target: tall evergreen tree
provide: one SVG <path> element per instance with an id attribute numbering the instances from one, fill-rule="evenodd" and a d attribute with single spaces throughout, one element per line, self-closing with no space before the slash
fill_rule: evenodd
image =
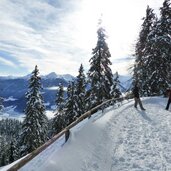
<path id="1" fill-rule="evenodd" d="M 77 77 L 75 88 L 77 89 L 75 91 L 76 107 L 77 105 L 76 110 L 76 117 L 78 117 L 85 112 L 86 108 L 85 110 L 86 102 L 85 103 L 86 90 L 86 83 L 84 71 L 84 70 L 82 63 L 79 69 L 79 73 Z"/>
<path id="2" fill-rule="evenodd" d="M 117 71 L 114 76 L 113 84 L 111 92 L 111 96 L 112 94 L 113 98 L 117 98 L 121 97 L 122 94 L 119 87 L 120 83 L 119 79 L 119 75 Z"/>
<path id="3" fill-rule="evenodd" d="M 153 28 L 148 37 L 147 47 L 145 51 L 147 58 L 148 56 L 148 61 L 147 63 L 149 67 L 148 74 L 149 78 L 148 79 L 148 85 L 150 93 L 150 95 L 160 95 L 164 94 L 165 91 L 168 86 L 171 82 L 170 78 L 171 64 L 171 13 L 171 7 L 169 1 L 170 0 L 165 0 L 162 7 L 160 9 L 160 16 L 159 20 L 157 20 Z"/>
<path id="4" fill-rule="evenodd" d="M 15 154 L 16 156 L 15 152 L 16 154 L 16 147 L 12 141 L 11 141 L 9 149 L 9 163 L 11 163 L 15 161 L 16 157 Z"/>
<path id="5" fill-rule="evenodd" d="M 153 9 L 151 9 L 148 5 L 146 11 L 146 15 L 143 19 L 142 29 L 141 29 L 138 40 L 135 47 L 135 63 L 133 71 L 133 84 L 135 84 L 135 82 L 139 82 L 140 88 L 140 93 L 144 95 L 149 95 L 148 84 L 149 75 L 148 70 L 150 69 L 148 64 L 148 60 L 151 60 L 148 56 L 146 52 L 147 46 L 148 46 L 147 41 L 148 43 L 148 37 L 150 33 L 153 29 L 154 22 L 156 18 L 155 19 L 155 14 L 153 13 Z"/>
<path id="6" fill-rule="evenodd" d="M 55 116 L 53 120 L 53 131 L 55 134 L 59 132 L 65 127 L 64 112 L 65 103 L 64 94 L 64 88 L 62 84 L 61 85 L 60 83 L 59 88 L 57 95 L 56 102 L 57 110 L 55 114 Z"/>
<path id="7" fill-rule="evenodd" d="M 21 122 L 17 120 L 13 119 L 7 119 L 9 118 L 0 120 L 0 166 L 5 165 L 6 165 L 12 162 L 12 160 L 16 160 L 20 157 L 18 153 L 19 149 L 17 145 L 18 145 L 19 134 L 21 133 Z M 13 145 L 11 147 L 11 143 L 12 141 Z"/>
<path id="8" fill-rule="evenodd" d="M 3 99 L 4 98 L 0 97 L 0 114 L 2 114 L 4 109 L 3 103 Z"/>
<path id="9" fill-rule="evenodd" d="M 76 100 L 77 100 L 75 94 L 75 84 L 74 82 L 70 82 L 67 89 L 67 97 L 65 107 L 65 122 L 66 126 L 73 122 L 76 118 L 77 114 L 76 110 L 77 106 L 76 103 L 77 105 Z"/>
<path id="10" fill-rule="evenodd" d="M 37 148 L 45 142 L 47 138 L 47 132 L 46 134 L 47 128 L 47 118 L 45 114 L 45 108 L 43 98 L 41 92 L 40 93 L 41 87 L 41 78 L 38 76 L 39 72 L 39 71 L 36 65 L 35 68 L 33 72 L 29 81 L 29 88 L 26 94 L 27 103 L 26 105 L 25 114 L 26 114 L 22 127 L 23 131 L 21 136 L 22 150 L 21 150 L 23 155 L 24 155 L 31 152 Z"/>
<path id="11" fill-rule="evenodd" d="M 108 46 L 106 42 L 105 28 L 101 27 L 101 25 L 97 31 L 98 38 L 96 47 L 94 48 L 92 53 L 93 55 L 91 59 L 90 60 L 90 68 L 88 72 L 88 77 L 90 85 L 89 96 L 89 101 L 91 101 L 91 105 L 90 108 L 91 108 L 103 102 L 104 100 L 112 98 L 111 97 L 110 91 L 111 93 L 111 87 L 113 83 L 113 75 L 110 67 L 108 66 L 112 64 L 109 58 L 111 57 Z"/>
<path id="12" fill-rule="evenodd" d="M 4 165 L 8 164 L 8 159 L 7 148 L 8 150 L 7 145 L 8 145 L 6 140 L 6 136 L 3 135 L 2 137 L 0 134 L 0 166 L 6 166 Z"/>

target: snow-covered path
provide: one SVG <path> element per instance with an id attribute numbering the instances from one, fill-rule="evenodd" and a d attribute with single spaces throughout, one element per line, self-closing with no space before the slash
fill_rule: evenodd
<path id="1" fill-rule="evenodd" d="M 167 99 L 158 97 L 151 98 L 143 98 L 143 104 L 147 111 L 143 111 L 133 108 L 133 101 L 128 102 L 117 109 L 108 109 L 105 114 L 98 118 L 98 114 L 90 119 L 92 121 L 85 121 L 85 123 L 81 125 L 81 128 L 73 129 L 69 141 L 60 148 L 58 144 L 62 144 L 62 139 L 58 142 L 56 142 L 46 150 L 22 168 L 19 170 L 24 171 L 96 171 L 171 171 L 171 111 L 164 110 Z"/>
<path id="2" fill-rule="evenodd" d="M 146 105 L 147 110 L 146 112 L 138 110 L 132 110 L 132 108 L 122 109 L 119 111 L 121 112 L 118 118 L 116 118 L 115 125 L 118 129 L 120 134 L 114 142 L 115 146 L 112 150 L 113 150 L 113 155 L 112 157 L 113 161 L 111 170 L 138 171 L 154 171 L 152 170 L 161 171 L 171 171 L 171 137 L 170 139 L 171 131 L 171 113 L 164 110 L 165 105 L 160 105 L 160 101 L 154 98 L 153 100 L 150 100 L 150 104 L 148 106 L 148 100 L 146 100 Z M 118 124 L 122 122 L 122 125 Z M 113 132 L 113 138 L 115 135 Z M 112 125 L 112 129 L 114 128 Z"/>

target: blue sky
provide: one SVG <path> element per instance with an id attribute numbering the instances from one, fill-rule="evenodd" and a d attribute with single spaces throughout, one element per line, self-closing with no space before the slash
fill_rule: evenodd
<path id="1" fill-rule="evenodd" d="M 92 48 L 96 47 L 97 35 L 97 25 L 99 17 L 103 12 L 103 24 L 107 32 L 108 36 L 107 42 L 111 53 L 112 68 L 113 72 L 117 71 L 121 74 L 128 74 L 127 69 L 132 64 L 133 60 L 129 58 L 134 53 L 134 45 L 139 32 L 142 22 L 141 18 L 145 16 L 145 12 L 147 5 L 155 9 L 155 13 L 162 5 L 163 1 L 161 0 L 108 0 L 26 0 L 0 0 L 0 75 L 12 75 L 16 76 L 29 74 L 33 70 L 35 65 L 38 65 L 41 74 L 47 74 L 51 72 L 55 72 L 58 74 L 71 74 L 76 76 L 81 63 L 83 64 L 86 73 L 89 67 L 89 60 L 91 57 Z"/>

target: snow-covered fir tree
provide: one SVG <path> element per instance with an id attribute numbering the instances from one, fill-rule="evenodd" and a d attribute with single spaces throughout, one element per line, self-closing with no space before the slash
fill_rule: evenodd
<path id="1" fill-rule="evenodd" d="M 85 99 L 86 93 L 86 81 L 84 71 L 84 70 L 82 63 L 79 69 L 79 73 L 76 80 L 75 91 L 75 95 L 74 93 L 76 100 L 76 117 L 78 117 L 85 112 L 86 108 L 85 110 L 86 103 Z"/>
<path id="2" fill-rule="evenodd" d="M 136 44 L 135 49 L 135 62 L 133 72 L 133 84 L 135 84 L 135 82 L 138 82 L 140 86 L 140 93 L 144 95 L 148 95 L 150 94 L 148 84 L 149 74 L 148 72 L 150 68 L 148 61 L 149 60 L 151 60 L 148 56 L 146 52 L 147 46 L 148 36 L 151 31 L 152 31 L 155 19 L 155 15 L 152 9 L 148 6 L 147 7 L 146 11 L 146 15 L 143 19 L 143 22 L 141 30 L 139 34 L 139 37 Z"/>
<path id="3" fill-rule="evenodd" d="M 57 109 L 56 110 L 55 117 L 53 119 L 53 134 L 55 134 L 61 131 L 65 126 L 65 120 L 64 116 L 65 118 L 64 111 L 65 104 L 64 93 L 64 88 L 62 84 L 60 84 L 59 87 L 57 94 L 56 101 L 55 101 Z"/>
<path id="4" fill-rule="evenodd" d="M 4 165 L 8 164 L 7 149 L 7 145 L 6 136 L 2 135 L 4 136 L 0 135 L 0 166 L 6 166 Z"/>
<path id="5" fill-rule="evenodd" d="M 5 135 L 9 137 L 9 139 L 12 135 L 16 137 L 21 130 L 21 122 L 17 120 L 13 119 L 12 119 L 6 118 L 8 119 L 4 119 L 0 120 L 0 135 Z"/>
<path id="6" fill-rule="evenodd" d="M 4 119 L 0 120 L 0 166 L 5 165 L 6 165 L 12 162 L 12 160 L 18 160 L 16 159 L 20 158 L 18 151 L 19 151 L 19 142 L 18 144 L 19 135 L 21 132 L 21 125 L 22 125 L 20 121 L 13 119 L 12 119 L 6 118 L 8 119 Z M 13 145 L 11 147 L 11 143 L 12 141 Z"/>
<path id="7" fill-rule="evenodd" d="M 120 83 L 119 79 L 119 75 L 117 71 L 114 75 L 113 83 L 111 91 L 111 94 L 113 98 L 117 98 L 121 97 L 122 94 L 119 87 Z"/>
<path id="8" fill-rule="evenodd" d="M 9 148 L 9 163 L 11 163 L 15 161 L 17 158 L 18 160 L 19 155 L 18 157 L 18 151 L 16 143 L 16 141 L 13 137 L 13 139 L 10 143 Z"/>
<path id="9" fill-rule="evenodd" d="M 171 26 L 171 9 L 169 0 L 165 0 L 162 7 L 160 9 L 160 18 L 158 19 L 154 17 L 153 10 L 148 7 L 146 13 L 146 17 L 142 26 L 142 30 L 140 33 L 140 37 L 137 43 L 136 48 L 136 52 L 135 56 L 136 56 L 134 71 L 134 75 L 133 77 L 135 82 L 137 81 L 139 82 L 141 94 L 146 95 L 144 96 L 160 95 L 164 94 L 171 80 L 170 78 L 171 74 L 170 75 L 171 69 Z"/>
<path id="10" fill-rule="evenodd" d="M 40 91 L 42 87 L 41 86 L 41 78 L 38 76 L 39 72 L 38 68 L 36 65 L 35 68 L 33 72 L 29 81 L 29 86 L 26 95 L 27 102 L 25 110 L 25 118 L 23 122 L 22 128 L 21 143 L 21 151 L 22 155 L 24 155 L 31 152 L 37 148 L 44 143 L 47 139 L 47 118 L 45 114 L 45 109 L 44 102 L 41 91 Z"/>
<path id="11" fill-rule="evenodd" d="M 77 109 L 76 100 L 77 100 L 75 94 L 75 84 L 72 80 L 72 82 L 70 82 L 67 88 L 67 97 L 65 107 L 65 122 L 66 126 L 73 122 L 76 118 L 77 114 L 76 107 Z"/>
<path id="12" fill-rule="evenodd" d="M 145 51 L 146 55 L 148 58 L 148 79 L 147 84 L 149 88 L 150 94 L 151 95 L 160 95 L 164 94 L 170 83 L 171 82 L 169 72 L 170 74 L 171 68 L 171 8 L 169 0 L 165 0 L 162 7 L 160 9 L 160 18 L 156 21 L 154 26 L 148 37 L 147 47 Z"/>
<path id="13" fill-rule="evenodd" d="M 2 114 L 4 109 L 3 102 L 4 99 L 1 97 L 0 98 L 0 114 Z"/>
<path id="14" fill-rule="evenodd" d="M 97 31 L 98 38 L 96 47 L 94 48 L 92 53 L 93 55 L 90 60 L 90 68 L 88 72 L 88 80 L 90 84 L 90 89 L 88 92 L 89 96 L 88 99 L 88 101 L 92 103 L 88 106 L 91 108 L 101 103 L 107 99 L 110 99 L 111 97 L 111 93 L 110 95 L 111 89 L 111 87 L 113 83 L 113 75 L 110 66 L 112 64 L 109 58 L 111 57 L 108 46 L 106 42 L 106 38 L 105 29 L 101 26 L 99 26 L 99 28 Z"/>

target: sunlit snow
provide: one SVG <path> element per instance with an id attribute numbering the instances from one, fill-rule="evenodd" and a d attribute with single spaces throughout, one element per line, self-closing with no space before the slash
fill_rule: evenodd
<path id="1" fill-rule="evenodd" d="M 71 135 L 68 141 L 64 144 L 64 137 L 54 143 L 36 157 L 30 162 L 20 169 L 20 171 L 98 171 L 171 171 L 171 111 L 166 111 L 165 108 L 167 102 L 167 98 L 159 97 L 151 97 L 142 99 L 146 111 L 142 111 L 133 107 L 133 100 L 124 101 L 123 105 L 117 108 L 112 107 L 105 109 L 104 113 L 100 112 L 85 120 L 71 130 Z M 5 171 L 5 166 L 2 170 L 0 171 Z"/>

